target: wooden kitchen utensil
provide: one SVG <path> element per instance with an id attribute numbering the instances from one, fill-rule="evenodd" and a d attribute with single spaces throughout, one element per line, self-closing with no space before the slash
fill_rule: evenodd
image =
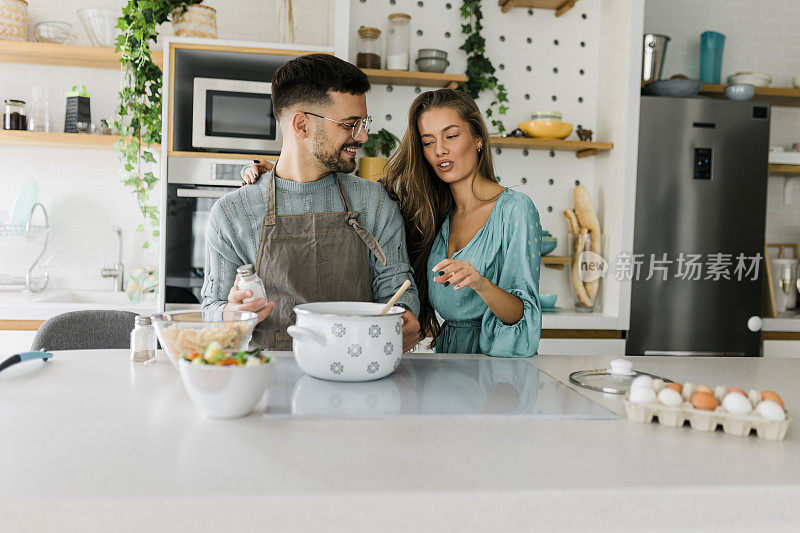
<path id="1" fill-rule="evenodd" d="M 382 309 L 379 315 L 386 315 L 388 312 L 411 285 L 411 280 L 406 280 L 397 291 L 393 296 Z"/>

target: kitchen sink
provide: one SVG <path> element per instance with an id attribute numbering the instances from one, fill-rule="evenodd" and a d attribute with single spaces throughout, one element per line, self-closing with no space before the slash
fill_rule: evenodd
<path id="1" fill-rule="evenodd" d="M 67 292 L 47 293 L 38 298 L 36 303 L 63 304 L 78 304 L 98 306 L 123 307 L 133 308 L 134 307 L 152 307 L 156 304 L 154 295 L 150 295 L 141 302 L 137 304 L 131 303 L 126 293 L 122 292 L 100 291 L 65 291 Z"/>

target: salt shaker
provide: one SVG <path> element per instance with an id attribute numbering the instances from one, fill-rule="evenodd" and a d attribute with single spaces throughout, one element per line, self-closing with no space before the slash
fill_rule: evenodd
<path id="1" fill-rule="evenodd" d="M 239 276 L 238 288 L 241 290 L 251 290 L 252 296 L 242 300 L 243 303 L 248 303 L 262 297 L 266 300 L 266 291 L 263 282 L 255 272 L 253 264 L 247 264 L 237 268 L 237 273 Z"/>
<path id="2" fill-rule="evenodd" d="M 155 332 L 150 317 L 144 316 L 136 316 L 134 328 L 131 332 L 130 348 L 131 350 L 131 361 L 139 363 L 149 363 L 155 361 L 156 353 L 156 341 Z"/>

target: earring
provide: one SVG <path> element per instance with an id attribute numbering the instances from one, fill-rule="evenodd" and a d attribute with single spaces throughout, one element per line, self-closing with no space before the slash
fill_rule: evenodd
<path id="1" fill-rule="evenodd" d="M 477 152 L 480 153 L 482 152 L 482 146 L 478 146 Z"/>

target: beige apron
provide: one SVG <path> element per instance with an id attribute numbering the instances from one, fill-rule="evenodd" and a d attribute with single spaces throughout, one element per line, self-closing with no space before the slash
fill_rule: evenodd
<path id="1" fill-rule="evenodd" d="M 370 269 L 370 250 L 385 267 L 387 259 L 375 237 L 360 224 L 359 213 L 351 210 L 349 202 L 338 176 L 333 174 L 346 212 L 276 215 L 274 170 L 266 174 L 265 215 L 260 236 L 255 267 L 265 286 L 268 301 L 276 302 L 273 312 L 257 326 L 253 335 L 253 343 L 266 348 L 278 350 L 292 350 L 292 339 L 286 332 L 287 327 L 295 322 L 294 306 L 308 302 L 331 301 L 372 301 L 372 283 Z"/>

